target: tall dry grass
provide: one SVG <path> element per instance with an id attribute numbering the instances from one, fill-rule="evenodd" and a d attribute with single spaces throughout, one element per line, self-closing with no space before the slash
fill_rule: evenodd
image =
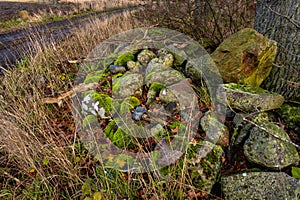
<path id="1" fill-rule="evenodd" d="M 55 199 L 65 198 L 70 199 L 83 197 L 81 188 L 92 169 L 87 169 L 89 166 L 88 161 L 92 159 L 85 153 L 76 137 L 76 129 L 71 114 L 71 103 L 67 102 L 62 106 L 42 104 L 42 99 L 47 96 L 56 96 L 72 87 L 72 79 L 78 68 L 77 64 L 70 64 L 67 60 L 82 59 L 100 42 L 117 33 L 139 26 L 138 22 L 132 19 L 130 12 L 102 20 L 98 19 L 92 19 L 89 24 L 76 30 L 72 35 L 65 38 L 63 42 L 47 38 L 43 35 L 34 35 L 31 39 L 33 44 L 27 57 L 17 64 L 14 69 L 7 72 L 1 77 L 0 94 L 0 170 L 0 198 L 25 199 L 44 199 L 48 198 Z"/>

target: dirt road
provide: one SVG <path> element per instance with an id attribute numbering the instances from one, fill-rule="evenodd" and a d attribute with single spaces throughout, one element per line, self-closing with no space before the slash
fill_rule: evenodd
<path id="1" fill-rule="evenodd" d="M 75 17 L 71 19 L 54 22 L 43 25 L 36 27 L 20 30 L 4 34 L 0 34 L 0 74 L 2 69 L 3 70 L 10 68 L 15 62 L 28 54 L 28 49 L 32 49 L 32 40 L 33 36 L 40 35 L 44 38 L 50 38 L 57 40 L 61 40 L 67 35 L 72 34 L 72 30 L 77 27 L 83 26 L 89 22 L 91 18 L 98 18 L 103 19 L 109 17 L 113 15 L 117 15 L 121 14 L 126 11 L 131 10 L 138 9 L 140 6 L 133 6 L 125 8 L 121 8 L 110 11 L 100 11 L 96 13 L 78 17 Z M 38 36 L 33 38 L 38 39 Z"/>

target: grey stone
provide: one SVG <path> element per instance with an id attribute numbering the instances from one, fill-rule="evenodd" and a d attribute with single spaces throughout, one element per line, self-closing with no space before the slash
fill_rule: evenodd
<path id="1" fill-rule="evenodd" d="M 162 84 L 163 85 L 168 86 L 180 81 L 181 80 L 185 78 L 183 74 L 178 71 L 173 69 L 169 69 L 169 70 L 158 72 L 153 72 L 147 75 L 145 79 L 145 82 L 148 87 L 154 82 L 157 82 Z"/>
<path id="2" fill-rule="evenodd" d="M 281 200 L 298 200 L 300 197 L 300 181 L 288 175 L 283 172 L 278 173 L 274 172 L 247 172 L 239 174 L 231 175 L 226 177 L 222 177 L 222 190 L 224 194 L 225 199 L 232 200 L 239 200 L 243 199 L 248 200 L 260 199 Z"/>
<path id="3" fill-rule="evenodd" d="M 160 173 L 166 176 L 170 176 L 174 177 L 175 176 L 182 177 L 182 174 L 184 174 L 188 180 L 192 180 L 191 184 L 193 185 L 193 189 L 204 194 L 210 193 L 213 186 L 217 180 L 218 175 L 221 168 L 221 158 L 223 154 L 223 149 L 219 146 L 206 141 L 202 141 L 194 144 L 193 143 L 189 144 L 186 152 L 186 156 L 182 156 L 178 161 L 179 165 L 174 165 L 160 169 Z M 186 173 L 182 173 L 182 171 L 183 167 Z M 172 155 L 168 155 L 168 157 L 172 157 Z M 162 158 L 167 159 L 166 156 Z M 184 166 L 181 164 L 185 162 Z M 192 188 L 186 188 L 188 190 Z"/>
<path id="4" fill-rule="evenodd" d="M 265 111 L 275 109 L 280 107 L 284 101 L 284 98 L 280 95 L 276 93 L 272 93 L 268 91 L 261 88 L 248 85 L 243 85 L 232 83 L 228 84 L 224 84 L 220 86 L 226 95 L 227 101 L 228 106 L 245 112 L 250 112 Z"/>
<path id="5" fill-rule="evenodd" d="M 227 147 L 229 144 L 229 131 L 227 127 L 222 123 L 219 121 L 215 113 L 211 111 L 209 111 L 205 113 L 205 115 L 201 118 L 200 122 L 202 129 L 205 131 L 206 135 L 206 139 L 207 139 L 212 142 L 212 143 L 217 144 L 223 147 Z"/>
<path id="6" fill-rule="evenodd" d="M 151 60 L 156 57 L 155 53 L 154 53 L 151 51 L 146 49 L 144 50 L 143 50 L 138 54 L 137 59 L 142 65 L 147 65 L 150 61 Z"/>
<path id="7" fill-rule="evenodd" d="M 113 79 L 113 87 L 112 85 L 113 96 L 116 98 L 124 98 L 130 96 L 135 96 L 135 95 L 139 96 L 142 94 L 143 78 L 141 74 L 124 74 L 123 76 L 115 79 Z"/>

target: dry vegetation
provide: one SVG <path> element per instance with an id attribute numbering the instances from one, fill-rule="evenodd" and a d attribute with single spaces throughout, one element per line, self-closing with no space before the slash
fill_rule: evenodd
<path id="1" fill-rule="evenodd" d="M 214 17 L 203 10 L 201 15 L 207 19 L 195 23 L 193 17 L 194 8 L 186 9 L 186 2 L 182 1 L 180 5 L 162 6 L 158 9 L 157 5 L 152 4 L 143 11 L 134 15 L 127 13 L 122 16 L 116 16 L 102 21 L 94 18 L 88 26 L 79 29 L 71 36 L 59 43 L 53 40 L 50 44 L 46 41 L 33 44 L 38 51 L 30 55 L 19 63 L 14 70 L 9 71 L 1 78 L 0 95 L 0 199 L 81 199 L 95 194 L 104 196 L 104 199 L 136 198 L 147 199 L 166 199 L 171 198 L 164 192 L 175 190 L 189 184 L 192 180 L 185 180 L 182 176 L 179 184 L 175 176 L 164 183 L 157 184 L 158 177 L 154 174 L 147 174 L 133 175 L 112 170 L 108 171 L 103 169 L 101 163 L 90 157 L 77 137 L 76 128 L 71 113 L 71 104 L 68 100 L 60 107 L 56 105 L 46 105 L 41 102 L 43 98 L 49 96 L 56 96 L 69 90 L 73 85 L 73 80 L 80 64 L 67 61 L 74 60 L 81 61 L 98 43 L 117 33 L 137 27 L 158 25 L 177 29 L 192 36 L 199 41 L 204 43 L 209 40 L 207 47 L 213 48 L 231 33 L 242 27 L 250 25 L 252 13 L 247 15 L 247 6 L 241 2 L 233 3 L 226 0 L 223 5 L 214 4 L 212 8 L 216 12 Z M 33 36 L 38 37 L 43 41 L 43 35 Z M 217 31 L 215 26 L 219 26 L 221 31 Z M 219 197 L 210 195 L 214 200 Z M 238 7 L 229 7 L 230 3 Z M 194 193 L 191 189 L 191 198 Z M 229 20 L 224 21 L 224 16 Z"/>
<path id="2" fill-rule="evenodd" d="M 140 0 L 127 1 L 129 0 L 117 1 L 116 0 L 112 1 L 78 0 L 62 0 L 57 3 L 52 3 L 56 1 L 50 0 L 20 0 L 18 1 L 0 1 L 0 32 L 9 31 L 28 27 L 39 24 L 44 23 L 61 20 L 74 17 L 74 16 L 90 14 L 97 11 L 107 10 L 112 9 L 117 7 L 121 7 L 140 4 Z"/>

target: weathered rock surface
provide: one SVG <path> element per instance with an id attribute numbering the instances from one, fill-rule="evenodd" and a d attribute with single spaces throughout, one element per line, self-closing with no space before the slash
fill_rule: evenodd
<path id="1" fill-rule="evenodd" d="M 265 37 L 253 29 L 247 28 L 232 35 L 228 38 L 213 52 L 211 56 L 219 69 L 220 73 L 222 77 L 225 82 L 231 82 L 244 84 L 248 85 L 259 86 L 263 81 L 269 74 L 272 68 L 272 64 L 275 58 L 277 49 L 276 42 Z"/>
<path id="2" fill-rule="evenodd" d="M 200 123 L 202 128 L 206 133 L 206 138 L 210 141 L 215 144 L 217 144 L 223 147 L 227 147 L 229 144 L 229 131 L 227 127 L 217 119 L 217 117 L 214 112 L 209 111 L 205 113 L 205 115 L 201 118 Z"/>
<path id="3" fill-rule="evenodd" d="M 187 149 L 186 158 L 182 157 L 178 162 L 178 165 L 171 166 L 167 167 L 161 169 L 160 172 L 166 176 L 171 175 L 169 176 L 176 177 L 182 177 L 182 169 L 189 173 L 184 173 L 188 180 L 192 180 L 191 184 L 192 183 L 196 190 L 200 191 L 204 194 L 208 194 L 211 190 L 217 179 L 221 166 L 221 158 L 223 154 L 223 149 L 219 146 L 206 141 L 195 144 L 190 144 Z M 201 154 L 201 152 L 210 152 L 205 155 Z M 184 159 L 186 163 L 183 168 Z"/>
<path id="4" fill-rule="evenodd" d="M 250 112 L 265 111 L 279 108 L 282 104 L 284 102 L 284 98 L 281 95 L 264 90 L 258 87 L 247 85 L 243 85 L 232 83 L 228 83 L 230 84 L 224 84 L 220 86 L 225 93 L 227 99 L 227 103 L 229 107 L 237 109 L 246 112 Z"/>
<path id="5" fill-rule="evenodd" d="M 147 86 L 149 86 L 154 82 L 156 82 L 161 83 L 161 84 L 166 86 L 171 85 L 185 78 L 183 74 L 182 73 L 178 71 L 173 69 L 171 69 L 167 70 L 158 72 L 153 72 L 147 75 L 145 79 L 145 82 Z"/>
<path id="6" fill-rule="evenodd" d="M 265 123 L 260 124 L 259 123 L 260 127 L 254 127 L 250 130 L 250 134 L 244 145 L 244 153 L 247 159 L 252 162 L 265 166 L 270 168 L 279 170 L 290 165 L 298 165 L 299 160 L 299 156 L 296 147 L 286 141 L 291 141 L 287 133 L 282 129 L 278 126 L 269 122 Z M 274 138 L 274 135 L 278 137 L 283 139 Z"/>
<path id="7" fill-rule="evenodd" d="M 137 56 L 137 60 L 143 65 L 147 65 L 150 61 L 151 60 L 156 57 L 156 53 L 155 55 L 152 51 L 145 49 L 146 50 L 142 50 Z"/>
<path id="8" fill-rule="evenodd" d="M 123 76 L 115 79 L 113 79 L 113 84 L 112 88 L 114 97 L 117 98 L 124 98 L 129 96 L 140 95 L 141 95 L 142 91 L 143 81 L 143 76 L 140 74 L 124 74 Z"/>
<path id="9" fill-rule="evenodd" d="M 245 173 L 222 177 L 222 190 L 226 199 L 230 200 L 251 199 L 251 200 L 258 199 L 285 200 L 298 200 L 300 196 L 300 181 L 282 172 L 278 173 L 274 172 L 245 172 Z"/>

